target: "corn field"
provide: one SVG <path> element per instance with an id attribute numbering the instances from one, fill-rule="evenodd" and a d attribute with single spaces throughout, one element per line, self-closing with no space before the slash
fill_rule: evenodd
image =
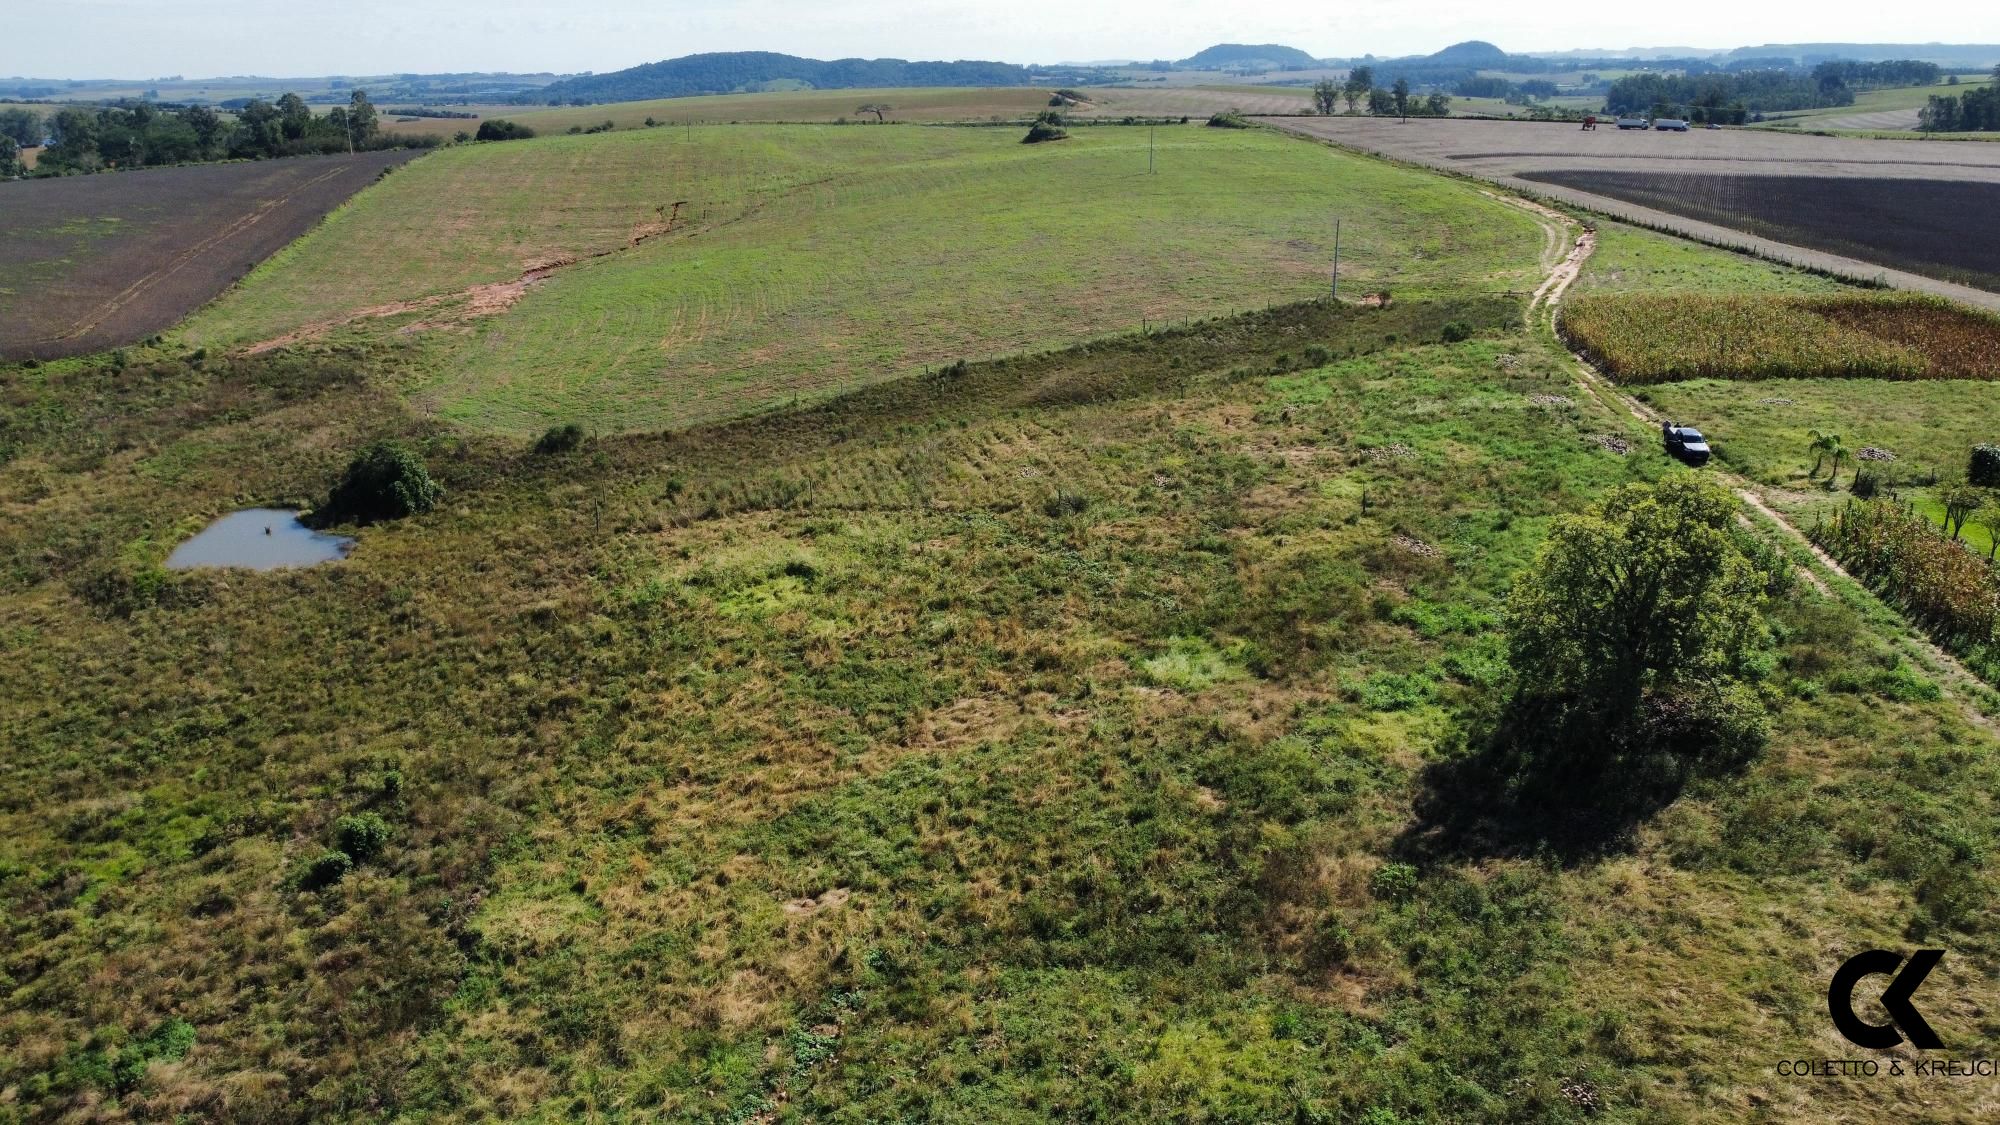
<path id="1" fill-rule="evenodd" d="M 1900 504 L 1878 501 L 1851 504 L 1830 521 L 1814 528 L 1813 539 L 1852 573 L 1899 606 L 1937 640 L 1962 651 L 1994 644 L 2000 621 L 2000 572 L 1963 546 L 1946 538 L 1923 516 Z"/>
<path id="2" fill-rule="evenodd" d="M 2000 320 L 1938 299 L 1912 295 L 1814 297 L 1673 293 L 1589 294 L 1566 303 L 1559 326 L 1568 343 L 1621 383 L 1646 384 L 1701 378 L 1754 380 L 1779 378 L 2000 379 Z"/>

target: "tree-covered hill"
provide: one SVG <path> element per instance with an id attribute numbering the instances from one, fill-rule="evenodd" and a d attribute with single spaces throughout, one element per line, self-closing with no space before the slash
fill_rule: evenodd
<path id="1" fill-rule="evenodd" d="M 1203 50 L 1178 64 L 1184 67 L 1199 69 L 1215 69 L 1253 65 L 1270 66 L 1315 66 L 1318 60 L 1303 50 L 1278 44 L 1219 44 Z"/>

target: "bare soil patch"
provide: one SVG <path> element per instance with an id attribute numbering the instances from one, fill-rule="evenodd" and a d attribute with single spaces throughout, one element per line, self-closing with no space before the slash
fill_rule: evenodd
<path id="1" fill-rule="evenodd" d="M 416 157 L 415 150 L 395 150 L 354 155 L 179 167 L 0 184 L 0 361 L 82 355 L 136 342 L 176 324 L 385 172 Z"/>

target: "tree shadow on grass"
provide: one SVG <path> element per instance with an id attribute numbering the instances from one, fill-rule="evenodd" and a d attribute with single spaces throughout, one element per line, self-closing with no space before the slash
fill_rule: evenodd
<path id="1" fill-rule="evenodd" d="M 1639 828 L 1676 800 L 1698 775 L 1689 758 L 1652 746 L 1635 749 L 1630 738 L 1590 737 L 1544 725 L 1519 712 L 1492 719 L 1473 730 L 1463 754 L 1431 764 L 1423 772 L 1412 820 L 1390 849 L 1399 860 L 1419 864 L 1497 858 L 1547 857 L 1569 867 L 1632 850 Z"/>

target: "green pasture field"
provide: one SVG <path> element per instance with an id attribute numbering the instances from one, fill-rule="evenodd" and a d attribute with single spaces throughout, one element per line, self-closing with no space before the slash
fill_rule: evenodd
<path id="1" fill-rule="evenodd" d="M 1596 291 L 1696 291 L 1718 293 L 1753 292 L 1824 294 L 1855 291 L 1851 285 L 1745 254 L 1717 249 L 1665 234 L 1604 219 L 1596 219 L 1596 247 L 1571 292 L 1578 294 Z"/>
<path id="2" fill-rule="evenodd" d="M 1052 90 L 1037 88 L 899 88 L 895 89 L 802 91 L 701 96 L 580 106 L 455 106 L 446 108 L 478 112 L 484 118 L 502 118 L 524 124 L 543 134 L 564 132 L 572 126 L 588 128 L 609 120 L 619 129 L 641 128 L 649 116 L 664 125 L 739 123 L 787 123 L 874 120 L 874 115 L 856 112 L 862 104 L 885 103 L 895 107 L 886 117 L 897 122 L 978 121 L 1029 117 L 1047 107 Z M 393 129 L 451 134 L 461 129 L 476 132 L 478 121 L 424 119 L 415 122 L 391 123 Z"/>
<path id="3" fill-rule="evenodd" d="M 873 386 L 820 406 L 662 437 L 602 438 L 560 458 L 410 414 L 395 393 L 408 352 L 377 344 L 186 363 L 175 350 L 49 365 L 1 384 L 19 427 L 0 472 L 0 497 L 19 513 L 0 533 L 0 717 L 13 743 L 0 791 L 0 917 L 21 972 L 0 1003 L 0 1080 L 35 1117 L 220 1103 L 236 1115 L 585 1118 L 633 1113 L 686 1118 L 1571 1120 L 1581 1091 L 1612 1121 L 1971 1114 L 1975 1085 L 1790 1082 L 1765 1058 L 1838 1052 L 1823 1013 L 1828 950 L 1924 939 L 1972 974 L 1992 961 L 1987 874 L 1955 857 L 1994 839 L 1995 747 L 1841 600 L 1778 599 L 1772 748 L 1745 772 L 1701 784 L 1604 854 L 1552 855 L 1534 843 L 1547 815 L 1433 800 L 1505 684 L 1501 600 L 1554 519 L 1620 483 L 1678 472 L 1650 445 L 1621 458 L 1591 440 L 1632 420 L 1578 395 L 1563 353 L 1521 331 L 1521 304 L 1469 292 L 1371 310 L 1308 304 Z M 442 478 L 447 500 L 432 514 L 364 531 L 347 564 L 294 574 L 167 574 L 152 568 L 202 518 L 249 501 L 314 496 L 358 442 L 386 433 L 415 444 Z M 389 843 L 327 890 L 297 883 L 346 815 L 381 816 Z M 1938 988 L 1924 1014 L 1950 1042 L 1984 1027 L 1977 988 Z M 118 1070 L 157 1041 L 171 1018 L 187 1023 L 185 1062 Z"/>
<path id="4" fill-rule="evenodd" d="M 1540 233 L 1530 217 L 1454 182 L 1262 132 L 1186 126 L 1159 131 L 1156 175 L 1147 176 L 1147 129 L 1083 128 L 1061 143 L 1025 147 L 1014 128 L 747 127 L 645 131 L 455 148 L 418 162 L 344 209 L 190 324 L 183 337 L 192 346 L 236 345 L 279 336 L 325 315 L 515 278 L 536 263 L 615 250 L 535 285 L 505 316 L 473 321 L 471 335 L 429 333 L 424 402 L 465 426 L 525 433 L 565 420 L 605 429 L 658 429 L 725 417 L 953 362 L 1310 296 L 1327 285 L 1335 213 L 1343 217 L 1343 282 L 1355 294 L 1385 286 L 1398 296 L 1533 289 Z M 677 231 L 631 248 L 631 234 L 676 200 L 688 200 Z M 390 332 L 401 320 L 369 321 L 363 331 Z"/>
<path id="5" fill-rule="evenodd" d="M 1815 118 L 1838 117 L 1883 111 L 1924 108 L 1931 96 L 1955 96 L 1978 86 L 1979 79 L 1962 79 L 1959 85 L 1936 84 L 1925 86 L 1888 88 L 1864 91 L 1855 95 L 1852 105 L 1779 112 L 1767 114 L 1766 126 L 1774 122 L 1795 122 L 1808 126 Z"/>
<path id="6" fill-rule="evenodd" d="M 2000 420 L 2000 383 L 1975 381 L 1889 381 L 1869 379 L 1786 379 L 1755 382 L 1706 379 L 1632 389 L 1635 396 L 1701 428 L 1715 440 L 1718 455 L 1751 478 L 1780 487 L 1803 488 L 1812 462 L 1807 431 L 1814 428 L 1839 433 L 1850 451 L 1872 445 L 1896 454 L 1895 463 L 1864 466 L 1892 479 L 1911 481 L 1937 476 L 1963 478 L 1972 445 L 1996 440 L 1996 420 Z M 1843 483 L 1852 473 L 1853 465 L 1843 468 Z"/>
<path id="7" fill-rule="evenodd" d="M 1776 1063 L 1849 1053 L 1825 1017 L 1826 977 L 1855 948 L 1948 948 L 1922 1009 L 1948 1044 L 1990 1032 L 1998 875 L 1972 858 L 2000 849 L 2000 743 L 1910 657 L 1894 617 L 1843 586 L 1777 588 L 1761 685 L 1773 732 L 1766 752 L 1586 847 L 1554 829 L 1591 810 L 1516 806 L 1467 780 L 1510 688 L 1504 599 L 1557 520 L 1622 485 L 1678 474 L 1645 424 L 1580 389 L 1569 354 L 1524 319 L 1526 294 L 1555 262 L 1535 222 L 1468 184 L 1260 131 L 1161 129 L 1160 175 L 1143 176 L 1146 131 L 1092 127 L 1057 145 L 1022 147 L 1015 129 L 719 127 L 568 137 L 441 150 L 382 180 L 162 345 L 0 372 L 0 915 L 0 1119 L 686 1120 L 1595 1122 L 1977 1120 L 1989 1093 L 1979 1082 L 1792 1080 Z M 252 504 L 317 504 L 357 448 L 388 437 L 417 452 L 445 490 L 431 512 L 362 529 L 345 563 L 271 573 L 162 570 L 172 546 L 218 514 Z M 1658 395 L 1823 395 L 1784 427 L 1906 409 L 1893 428 L 1850 435 L 1919 460 L 1998 412 L 2000 385 L 1845 381 L 1647 387 Z M 1813 288 L 1744 257 L 1606 225 L 1589 285 Z M 457 322 L 449 302 L 357 323 L 292 348 L 240 347 L 363 309 L 517 279 L 530 264 L 606 251 L 489 318 Z M 1316 298 L 1335 213 L 1353 288 L 1393 288 L 1386 308 Z M 375 817 L 387 838 L 326 886 L 308 878 L 353 819 Z M 568 453 L 538 453 L 524 436 L 572 419 L 602 431 Z M 633 246 L 659 207 L 685 198 L 684 226 Z M 1755 445 L 1733 422 L 1715 427 L 1724 460 Z M 1769 458 L 1804 453 L 1773 421 Z"/>
<path id="8" fill-rule="evenodd" d="M 555 108 L 530 105 L 479 105 L 443 107 L 480 115 L 475 120 L 422 118 L 405 122 L 384 113 L 384 129 L 451 137 L 461 130 L 474 134 L 481 119 L 500 118 L 524 124 L 542 134 L 566 132 L 570 127 L 591 128 L 609 120 L 617 130 L 642 128 L 649 117 L 661 127 L 708 124 L 875 122 L 875 115 L 858 111 L 866 103 L 888 104 L 888 122 L 925 124 L 1024 121 L 1048 108 L 1054 87 L 955 88 L 947 87 L 792 91 L 698 96 Z M 1168 87 L 1090 87 L 1083 90 L 1088 102 L 1063 111 L 1083 118 L 1202 116 L 1236 107 L 1259 113 L 1299 112 L 1310 106 L 1310 92 L 1301 89 L 1227 85 L 1180 85 Z"/>

